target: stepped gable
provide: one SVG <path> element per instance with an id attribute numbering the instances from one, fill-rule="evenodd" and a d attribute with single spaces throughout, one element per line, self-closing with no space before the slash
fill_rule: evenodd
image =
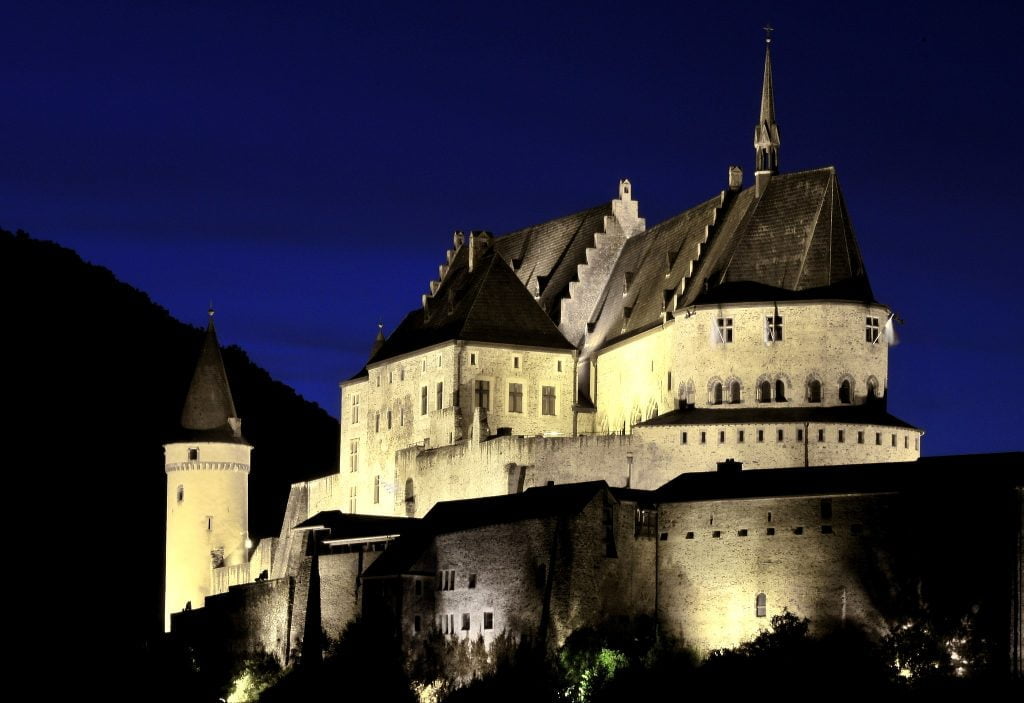
<path id="1" fill-rule="evenodd" d="M 457 340 L 562 349 L 573 349 L 549 317 L 543 312 L 506 262 L 492 247 L 478 254 L 480 260 L 470 272 L 468 262 L 469 245 L 459 248 L 434 294 L 426 297 L 424 306 L 409 313 L 370 360 L 368 365 L 447 341 Z"/>
<path id="2" fill-rule="evenodd" d="M 538 300 L 539 304 L 550 317 L 557 321 L 560 311 L 560 302 L 568 293 L 569 283 L 575 279 L 578 265 L 586 263 L 586 250 L 594 245 L 594 234 L 604 231 L 604 217 L 613 215 L 612 206 L 610 202 L 589 209 L 515 231 L 496 238 L 494 247 L 509 262 L 519 279 Z"/>
<path id="3" fill-rule="evenodd" d="M 798 299 L 847 299 L 872 302 L 873 296 L 834 168 L 827 168 L 773 176 L 760 199 L 753 201 L 739 226 L 712 246 L 689 293 L 682 300 L 683 305 L 716 302 Z"/>
<path id="4" fill-rule="evenodd" d="M 667 297 L 667 310 L 673 310 L 672 295 L 679 290 L 680 285 L 691 272 L 691 262 L 697 260 L 706 245 L 705 240 L 709 229 L 721 215 L 718 209 L 722 202 L 722 197 L 715 197 L 630 238 L 626 243 L 611 274 L 592 326 L 592 339 L 607 343 L 661 323 Z"/>

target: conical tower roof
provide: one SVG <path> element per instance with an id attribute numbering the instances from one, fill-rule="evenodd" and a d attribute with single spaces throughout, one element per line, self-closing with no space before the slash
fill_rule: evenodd
<path id="1" fill-rule="evenodd" d="M 224 441 L 245 443 L 240 430 L 241 424 L 236 412 L 220 350 L 213 319 L 213 310 L 211 309 L 206 335 L 181 415 L 181 425 L 189 439 L 209 441 Z"/>

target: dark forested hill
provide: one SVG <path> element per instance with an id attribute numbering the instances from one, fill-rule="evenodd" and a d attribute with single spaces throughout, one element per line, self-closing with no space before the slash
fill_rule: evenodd
<path id="1" fill-rule="evenodd" d="M 0 229 L 0 284 L 2 292 L 5 420 L 3 468 L 11 543 L 7 554 L 28 568 L 5 568 L 6 575 L 28 576 L 27 586 L 59 602 L 46 602 L 56 619 L 74 622 L 81 610 L 117 610 L 106 636 L 144 637 L 161 626 L 165 496 L 162 444 L 177 438 L 181 410 L 203 339 L 203 330 L 178 322 L 141 292 L 117 280 L 109 270 L 88 264 L 66 247 Z M 236 346 L 224 349 L 224 360 L 245 436 L 255 446 L 250 477 L 250 531 L 256 538 L 278 532 L 290 483 L 337 471 L 338 423 L 323 410 L 272 378 Z"/>

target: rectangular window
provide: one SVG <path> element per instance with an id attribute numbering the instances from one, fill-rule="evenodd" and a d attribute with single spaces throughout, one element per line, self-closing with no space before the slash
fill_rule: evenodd
<path id="1" fill-rule="evenodd" d="M 773 527 L 768 527 L 770 528 L 766 528 L 766 535 L 769 536 L 774 536 L 775 534 L 775 528 Z"/>
<path id="2" fill-rule="evenodd" d="M 715 538 L 720 538 L 721 536 L 721 531 L 713 531 L 712 533 L 712 537 Z"/>
<path id="3" fill-rule="evenodd" d="M 418 634 L 421 630 L 421 616 L 415 614 L 414 619 L 414 632 Z"/>
<path id="4" fill-rule="evenodd" d="M 720 431 L 719 434 L 719 443 L 721 444 L 725 442 L 725 431 Z"/>
<path id="5" fill-rule="evenodd" d="M 380 430 L 380 413 L 378 410 L 375 414 L 375 432 L 379 432 Z"/>
<path id="6" fill-rule="evenodd" d="M 797 429 L 796 432 L 796 440 L 799 441 L 803 441 L 804 439 L 804 433 L 803 429 Z"/>
<path id="7" fill-rule="evenodd" d="M 443 407 L 443 398 L 444 394 L 443 387 L 443 382 L 438 382 L 436 385 L 436 409 L 441 410 Z"/>
<path id="8" fill-rule="evenodd" d="M 740 537 L 747 537 L 748 535 L 748 530 L 746 529 L 742 529 L 738 530 L 737 535 Z"/>
<path id="9" fill-rule="evenodd" d="M 400 368 L 400 381 L 404 381 L 405 377 L 404 366 Z"/>
<path id="10" fill-rule="evenodd" d="M 475 407 L 485 409 L 489 409 L 489 381 L 476 380 L 475 383 Z"/>
<path id="11" fill-rule="evenodd" d="M 756 617 L 766 617 L 766 596 L 763 592 L 756 595 Z"/>
<path id="12" fill-rule="evenodd" d="M 349 506 L 349 512 L 354 515 L 357 511 L 357 489 L 355 485 L 350 487 Z"/>
<path id="13" fill-rule="evenodd" d="M 882 437 L 881 433 L 876 433 L 875 438 L 875 444 L 877 445 L 881 445 L 882 443 Z"/>
<path id="14" fill-rule="evenodd" d="M 778 429 L 777 432 L 777 441 L 780 442 L 784 441 L 784 430 L 782 429 Z"/>
<path id="15" fill-rule="evenodd" d="M 668 372 L 667 373 L 667 390 L 671 391 L 672 389 L 672 372 L 670 371 Z"/>
<path id="16" fill-rule="evenodd" d="M 188 461 L 199 461 L 199 448 L 189 448 L 188 453 Z"/>
<path id="17" fill-rule="evenodd" d="M 793 530 L 793 534 L 796 535 L 802 535 L 803 533 L 803 528 L 804 527 L 800 526 L 798 527 L 794 527 Z"/>
<path id="18" fill-rule="evenodd" d="M 759 442 L 763 442 L 764 440 L 764 431 L 762 430 L 757 430 L 757 441 Z"/>
<path id="19" fill-rule="evenodd" d="M 685 536 L 685 539 L 694 539 L 694 532 L 690 531 L 692 532 L 687 532 Z"/>
<path id="20" fill-rule="evenodd" d="M 774 316 L 769 316 L 765 318 L 765 339 L 769 342 L 777 342 L 783 340 L 783 317 L 776 315 Z"/>
<path id="21" fill-rule="evenodd" d="M 706 432 L 701 430 L 700 435 L 700 443 L 702 444 L 706 444 Z"/>
<path id="22" fill-rule="evenodd" d="M 212 527 L 213 517 L 211 516 L 207 516 L 207 529 L 208 531 L 212 531 Z"/>
<path id="23" fill-rule="evenodd" d="M 477 364 L 477 357 L 476 353 L 471 353 L 470 356 L 470 365 L 472 366 L 476 366 Z"/>
<path id="24" fill-rule="evenodd" d="M 509 395 L 508 408 L 509 412 L 520 413 L 522 412 L 522 398 L 523 392 L 521 383 L 509 383 Z"/>
<path id="25" fill-rule="evenodd" d="M 374 484 L 373 501 L 374 505 L 379 504 L 380 500 L 380 475 L 375 476 Z"/>
<path id="26" fill-rule="evenodd" d="M 880 330 L 878 317 L 866 317 L 866 327 L 865 338 L 868 343 L 875 343 L 878 339 Z"/>
<path id="27" fill-rule="evenodd" d="M 904 445 L 905 443 L 905 449 L 909 449 L 909 437 L 905 435 L 904 440 L 905 440 Z"/>
<path id="28" fill-rule="evenodd" d="M 404 405 L 402 405 L 399 409 L 399 426 L 404 426 Z"/>
<path id="29" fill-rule="evenodd" d="M 421 386 L 421 415 L 427 415 L 427 400 L 428 390 L 426 386 Z"/>
<path id="30" fill-rule="evenodd" d="M 380 388 L 380 382 L 381 376 L 380 372 L 375 373 L 376 382 L 376 386 Z"/>
<path id="31" fill-rule="evenodd" d="M 493 612 L 483 612 L 483 628 L 486 630 L 493 629 Z"/>
<path id="32" fill-rule="evenodd" d="M 833 529 L 831 525 L 822 525 L 821 528 L 821 533 L 824 534 L 833 534 Z"/>
<path id="33" fill-rule="evenodd" d="M 733 339 L 733 322 L 732 318 L 719 318 L 716 320 L 717 328 L 717 343 L 732 343 Z"/>
<path id="34" fill-rule="evenodd" d="M 351 423 L 354 424 L 359 424 L 359 419 L 360 399 L 359 395 L 353 395 L 351 403 L 352 416 Z"/>
<path id="35" fill-rule="evenodd" d="M 392 384 L 393 384 L 393 370 L 389 370 L 389 385 Z"/>
<path id="36" fill-rule="evenodd" d="M 864 432 L 862 431 L 858 431 L 857 436 L 857 440 L 858 444 L 864 444 Z"/>
<path id="37" fill-rule="evenodd" d="M 841 429 L 837 431 L 837 439 L 839 443 L 841 443 L 845 442 L 845 431 Z"/>
<path id="38" fill-rule="evenodd" d="M 392 429 L 392 411 L 389 409 L 386 414 L 387 422 L 387 428 L 388 430 Z"/>
<path id="39" fill-rule="evenodd" d="M 819 429 L 818 432 L 818 442 L 824 442 L 825 440 L 825 430 L 823 429 Z"/>
<path id="40" fill-rule="evenodd" d="M 513 368 L 515 369 L 519 369 L 520 367 L 520 357 L 518 356 L 514 356 L 513 359 Z"/>
<path id="41" fill-rule="evenodd" d="M 472 589 L 476 588 L 476 573 L 472 573 L 468 575 L 467 588 Z"/>
<path id="42" fill-rule="evenodd" d="M 549 386 L 542 386 L 542 415 L 555 415 L 556 402 L 555 387 Z"/>
<path id="43" fill-rule="evenodd" d="M 892 433 L 891 438 L 891 445 L 894 449 L 897 445 L 897 435 Z"/>
<path id="44" fill-rule="evenodd" d="M 461 631 L 470 631 L 470 613 L 462 613 L 462 622 Z"/>
<path id="45" fill-rule="evenodd" d="M 687 444 L 688 435 L 687 432 L 683 431 L 680 436 L 680 443 L 683 444 Z"/>
<path id="46" fill-rule="evenodd" d="M 561 359 L 556 362 L 556 369 L 558 373 L 561 373 L 563 368 Z"/>
<path id="47" fill-rule="evenodd" d="M 745 439 L 745 431 L 743 430 L 738 430 L 737 434 L 737 438 L 739 443 L 743 443 Z"/>
<path id="48" fill-rule="evenodd" d="M 350 441 L 350 472 L 356 472 L 358 469 L 359 439 L 354 439 Z"/>

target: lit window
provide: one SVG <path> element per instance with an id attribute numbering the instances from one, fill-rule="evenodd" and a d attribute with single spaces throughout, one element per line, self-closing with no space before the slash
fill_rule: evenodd
<path id="1" fill-rule="evenodd" d="M 379 504 L 380 500 L 380 482 L 381 484 L 380 476 L 375 476 L 374 484 L 373 501 L 374 504 Z"/>
<path id="2" fill-rule="evenodd" d="M 358 469 L 358 461 L 359 439 L 350 440 L 350 472 L 356 472 Z"/>
<path id="3" fill-rule="evenodd" d="M 358 424 L 359 420 L 360 399 L 359 395 L 353 395 L 351 403 L 352 417 L 351 424 Z"/>
<path id="4" fill-rule="evenodd" d="M 769 316 L 765 318 L 765 337 L 767 342 L 777 342 L 783 340 L 783 317 L 777 316 Z"/>
<path id="5" fill-rule="evenodd" d="M 188 453 L 188 461 L 199 461 L 199 448 L 189 448 Z"/>
<path id="6" fill-rule="evenodd" d="M 763 592 L 756 595 L 756 617 L 766 617 L 766 596 Z"/>
<path id="7" fill-rule="evenodd" d="M 719 318 L 716 320 L 717 330 L 717 343 L 731 343 L 733 340 L 733 323 L 732 318 Z"/>
<path id="8" fill-rule="evenodd" d="M 509 383 L 509 412 L 520 413 L 522 412 L 522 398 L 523 392 L 521 383 Z"/>
<path id="9" fill-rule="evenodd" d="M 880 328 L 879 325 L 879 318 L 878 317 L 866 317 L 866 327 L 865 338 L 867 342 L 874 343 L 878 340 Z"/>
<path id="10" fill-rule="evenodd" d="M 493 612 L 483 612 L 483 628 L 486 630 L 493 629 Z"/>
<path id="11" fill-rule="evenodd" d="M 426 386 L 421 386 L 421 415 L 427 415 L 427 406 L 428 390 Z"/>
<path id="12" fill-rule="evenodd" d="M 542 415 L 555 415 L 556 401 L 555 388 L 551 386 L 542 386 Z"/>
<path id="13" fill-rule="evenodd" d="M 475 387 L 474 391 L 475 395 L 475 407 L 485 409 L 489 409 L 489 381 L 477 380 L 475 383 Z"/>
<path id="14" fill-rule="evenodd" d="M 436 385 L 436 408 L 440 411 L 443 407 L 443 382 L 438 382 Z"/>

